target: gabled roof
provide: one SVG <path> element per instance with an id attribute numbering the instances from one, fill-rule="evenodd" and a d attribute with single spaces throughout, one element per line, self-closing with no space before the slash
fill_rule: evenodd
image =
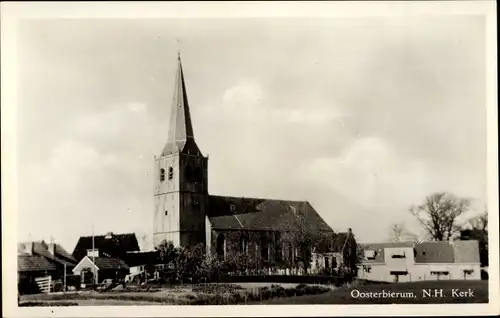
<path id="1" fill-rule="evenodd" d="M 437 242 L 426 242 L 420 243 L 415 245 L 415 263 L 455 263 L 454 255 L 454 251 L 452 245 L 447 241 L 439 241 Z"/>
<path id="2" fill-rule="evenodd" d="M 129 251 L 139 251 L 140 249 L 137 239 L 134 233 L 118 234 L 114 234 L 110 233 L 109 235 L 102 235 L 94 236 L 94 243 L 92 243 L 92 236 L 80 237 L 73 252 L 73 256 L 78 260 L 80 260 L 87 255 L 87 250 L 94 248 L 99 250 L 99 253 L 104 253 L 112 257 L 114 256 L 121 257 Z"/>
<path id="3" fill-rule="evenodd" d="M 210 195 L 208 216 L 213 229 L 224 230 L 274 230 L 295 231 L 302 228 L 309 232 L 327 231 L 332 232 L 331 228 L 321 217 L 307 201 L 296 201 L 276 200 L 253 198 L 218 196 Z"/>
<path id="4" fill-rule="evenodd" d="M 100 269 L 98 270 L 115 269 L 128 269 L 129 267 L 122 259 L 114 257 L 96 257 L 94 261 L 95 265 Z"/>
<path id="5" fill-rule="evenodd" d="M 47 243 L 43 241 L 35 241 L 33 242 L 26 242 L 18 243 L 18 254 L 31 254 L 44 257 L 53 262 L 71 267 L 76 264 L 76 259 L 63 248 L 60 244 L 54 243 Z M 53 247 L 54 255 L 51 251 Z"/>
<path id="6" fill-rule="evenodd" d="M 17 256 L 18 264 L 18 272 L 46 271 L 56 270 L 56 265 L 52 262 L 42 256 L 36 255 L 32 255 L 22 254 Z"/>
<path id="7" fill-rule="evenodd" d="M 480 263 L 479 241 L 473 240 L 468 240 L 466 241 L 452 241 L 452 245 L 454 253 L 454 258 L 456 263 Z"/>

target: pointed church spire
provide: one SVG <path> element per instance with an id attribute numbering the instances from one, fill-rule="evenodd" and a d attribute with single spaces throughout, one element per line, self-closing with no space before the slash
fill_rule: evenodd
<path id="1" fill-rule="evenodd" d="M 180 54 L 178 50 L 178 64 L 173 101 L 171 108 L 170 122 L 167 142 L 162 152 L 162 156 L 177 153 L 182 153 L 201 154 L 200 151 L 195 142 L 186 89 Z"/>

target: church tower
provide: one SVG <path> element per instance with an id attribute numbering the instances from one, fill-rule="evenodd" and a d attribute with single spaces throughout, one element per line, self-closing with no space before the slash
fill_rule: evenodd
<path id="1" fill-rule="evenodd" d="M 208 207 L 207 172 L 208 158 L 203 156 L 195 141 L 189 107 L 181 60 L 179 55 L 173 100 L 167 141 L 160 156 L 155 158 L 154 226 L 153 235 L 154 246 L 158 245 L 165 240 L 172 241 L 175 246 L 187 247 L 205 243 L 205 218 Z"/>

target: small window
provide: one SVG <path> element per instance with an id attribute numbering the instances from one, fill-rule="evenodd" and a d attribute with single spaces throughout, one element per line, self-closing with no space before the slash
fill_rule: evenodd
<path id="1" fill-rule="evenodd" d="M 171 180 L 173 179 L 173 167 L 169 167 L 169 170 L 168 179 Z"/>
<path id="2" fill-rule="evenodd" d="M 230 206 L 230 210 L 231 212 L 235 212 L 236 208 L 234 204 L 231 204 Z"/>
<path id="3" fill-rule="evenodd" d="M 162 181 L 162 183 L 165 179 L 165 169 L 161 168 L 160 171 L 160 181 Z"/>
<path id="4" fill-rule="evenodd" d="M 447 275 L 450 273 L 447 271 L 431 271 L 431 275 Z"/>
<path id="5" fill-rule="evenodd" d="M 168 215 L 168 211 L 166 209 L 165 214 L 166 217 Z"/>
<path id="6" fill-rule="evenodd" d="M 405 255 L 403 254 L 396 254 L 392 255 L 392 258 L 395 259 L 400 259 L 405 258 Z"/>
<path id="7" fill-rule="evenodd" d="M 87 252 L 87 256 L 92 257 L 99 257 L 99 253 L 98 249 L 88 249 Z"/>
<path id="8" fill-rule="evenodd" d="M 366 250 L 365 253 L 365 255 L 366 259 L 371 260 L 375 260 L 377 255 L 378 255 L 377 251 L 370 250 Z"/>
<path id="9" fill-rule="evenodd" d="M 193 204 L 194 206 L 198 206 L 199 205 L 199 201 L 198 198 L 194 197 L 193 200 Z"/>

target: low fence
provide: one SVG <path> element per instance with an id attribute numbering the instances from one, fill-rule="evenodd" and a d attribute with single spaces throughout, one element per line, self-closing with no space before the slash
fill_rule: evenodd
<path id="1" fill-rule="evenodd" d="M 213 278 L 208 282 L 231 283 L 241 283 L 246 282 L 259 283 L 263 282 L 268 283 L 282 283 L 305 284 L 329 284 L 340 285 L 344 283 L 348 282 L 348 279 L 335 276 L 326 276 L 304 275 L 222 275 Z"/>
<path id="2" fill-rule="evenodd" d="M 39 277 L 35 278 L 35 281 L 38 286 L 39 290 L 43 293 L 49 293 L 51 292 L 52 282 L 51 276 L 46 276 L 44 277 Z"/>

